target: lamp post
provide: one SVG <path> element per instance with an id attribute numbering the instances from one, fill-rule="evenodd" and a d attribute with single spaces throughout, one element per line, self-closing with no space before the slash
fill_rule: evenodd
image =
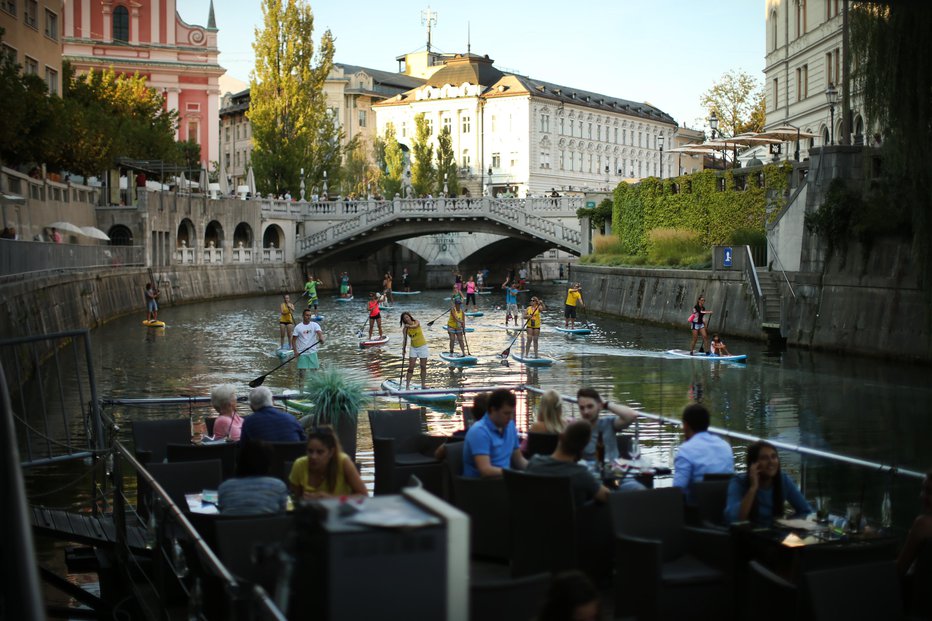
<path id="1" fill-rule="evenodd" d="M 490 166 L 487 171 L 488 178 L 487 193 L 490 197 L 492 194 L 492 184 L 493 184 L 492 180 L 493 170 L 491 166 Z"/>
<path id="2" fill-rule="evenodd" d="M 825 92 L 826 98 L 830 108 L 830 121 L 831 125 L 830 132 L 830 144 L 835 145 L 834 134 L 834 119 L 835 107 L 838 101 L 838 92 L 833 83 L 830 82 Z"/>
<path id="3" fill-rule="evenodd" d="M 328 191 L 327 172 L 325 169 L 323 172 L 323 185 L 322 183 L 323 190 L 323 194 L 329 201 Z"/>
<path id="4" fill-rule="evenodd" d="M 711 135 L 713 142 L 715 139 L 719 120 L 714 110 L 713 109 L 708 120 L 711 131 Z M 713 168 L 717 167 L 715 166 L 715 155 L 713 150 Z"/>
<path id="5" fill-rule="evenodd" d="M 448 177 L 447 173 L 444 173 L 443 197 L 443 198 L 447 198 L 448 196 Z"/>
<path id="6" fill-rule="evenodd" d="M 305 197 L 305 172 L 303 166 L 300 170 L 301 177 L 300 182 L 300 201 L 304 203 Z"/>
<path id="7" fill-rule="evenodd" d="M 659 150 L 660 158 L 660 179 L 663 180 L 663 151 L 665 136 L 661 133 L 658 137 Z"/>

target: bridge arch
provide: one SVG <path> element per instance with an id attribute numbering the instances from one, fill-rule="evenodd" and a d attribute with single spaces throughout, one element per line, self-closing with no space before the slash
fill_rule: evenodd
<path id="1" fill-rule="evenodd" d="M 276 224 L 271 224 L 263 231 L 263 237 L 262 248 L 283 248 L 285 243 L 285 237 L 284 232 L 280 226 Z"/>
<path id="2" fill-rule="evenodd" d="M 234 247 L 252 247 L 254 243 L 254 237 L 252 228 L 247 222 L 240 222 L 235 228 L 233 236 L 233 243 Z"/>
<path id="3" fill-rule="evenodd" d="M 212 220 L 207 225 L 205 229 L 204 242 L 205 248 L 212 248 L 210 247 L 222 248 L 224 237 L 224 233 L 222 225 L 218 220 Z"/>
<path id="4" fill-rule="evenodd" d="M 133 234 L 130 228 L 123 225 L 113 225 L 106 234 L 110 237 L 110 245 L 119 246 L 129 246 L 133 245 Z"/>
<path id="5" fill-rule="evenodd" d="M 183 218 L 179 224 L 176 237 L 176 247 L 194 247 L 195 237 L 195 228 L 192 221 L 188 218 Z"/>

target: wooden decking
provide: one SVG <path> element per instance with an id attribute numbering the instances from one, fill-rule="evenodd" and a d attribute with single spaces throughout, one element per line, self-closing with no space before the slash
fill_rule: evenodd
<path id="1" fill-rule="evenodd" d="M 29 512 L 31 524 L 36 534 L 72 542 L 95 546 L 111 546 L 116 544 L 116 529 L 111 515 L 94 516 L 89 514 L 76 513 L 33 506 Z M 128 526 L 126 537 L 128 547 L 135 552 L 146 551 L 145 530 L 137 526 Z"/>

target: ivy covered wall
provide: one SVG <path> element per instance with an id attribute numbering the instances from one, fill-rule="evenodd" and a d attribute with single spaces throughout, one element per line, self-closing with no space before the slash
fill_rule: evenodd
<path id="1" fill-rule="evenodd" d="M 786 200 L 791 168 L 786 162 L 745 169 L 728 170 L 721 172 L 709 170 L 664 180 L 653 178 L 646 179 L 635 185 L 621 183 L 615 188 L 612 221 L 613 232 L 619 236 L 626 252 L 632 254 L 646 254 L 649 230 L 659 228 L 685 229 L 696 232 L 704 246 L 728 243 L 733 233 L 738 230 L 764 231 L 764 218 L 769 200 L 772 214 L 779 212 Z"/>

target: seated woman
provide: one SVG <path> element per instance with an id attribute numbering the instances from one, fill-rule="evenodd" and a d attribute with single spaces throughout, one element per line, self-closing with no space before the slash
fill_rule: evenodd
<path id="1" fill-rule="evenodd" d="M 215 387 L 211 392 L 211 404 L 219 415 L 213 426 L 213 436 L 216 441 L 224 439 L 235 442 L 239 441 L 243 422 L 243 418 L 238 415 L 236 411 L 237 399 L 235 387 L 229 384 L 225 384 Z"/>
<path id="2" fill-rule="evenodd" d="M 554 390 L 547 390 L 541 398 L 536 421 L 529 428 L 529 432 L 559 434 L 563 432 L 567 424 L 563 417 L 562 401 L 559 394 Z"/>
<path id="3" fill-rule="evenodd" d="M 921 512 L 915 519 L 911 527 L 906 540 L 897 560 L 897 566 L 899 574 L 905 577 L 913 569 L 923 545 L 932 545 L 932 471 L 926 473 L 920 492 Z"/>
<path id="4" fill-rule="evenodd" d="M 272 449 L 267 443 L 259 441 L 248 441 L 242 446 L 237 461 L 237 469 L 234 477 L 223 482 L 218 489 L 218 504 L 221 515 L 254 515 L 283 513 L 286 509 L 288 490 L 284 482 L 277 478 L 269 476 L 272 459 Z"/>
<path id="5" fill-rule="evenodd" d="M 292 493 L 296 499 L 307 499 L 358 494 L 367 496 L 368 492 L 354 464 L 347 454 L 343 453 L 338 439 L 331 426 L 310 427 L 307 436 L 307 455 L 299 458 L 294 462 L 289 478 Z"/>
<path id="6" fill-rule="evenodd" d="M 729 486 L 725 514 L 725 522 L 749 521 L 758 524 L 769 526 L 775 518 L 783 518 L 784 504 L 787 500 L 794 508 L 796 516 L 805 516 L 814 511 L 789 476 L 781 472 L 779 457 L 775 448 L 767 442 L 759 441 L 749 446 L 747 452 L 747 472 L 733 477 Z"/>
<path id="7" fill-rule="evenodd" d="M 712 355 L 717 356 L 726 356 L 731 355 L 727 348 L 727 347 L 716 332 L 712 337 L 710 345 Z"/>

